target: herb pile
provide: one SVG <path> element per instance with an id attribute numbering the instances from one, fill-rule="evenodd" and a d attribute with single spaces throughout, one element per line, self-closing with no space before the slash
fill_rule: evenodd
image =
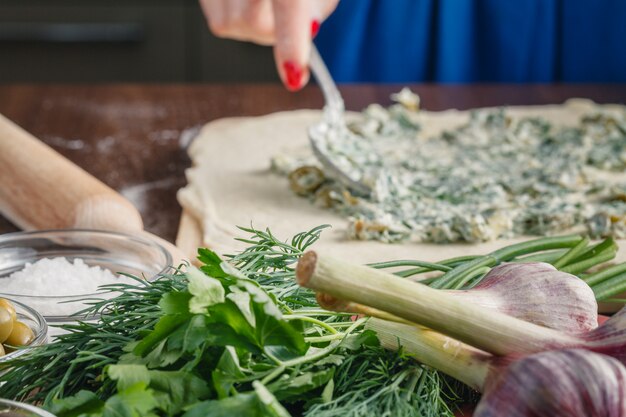
<path id="1" fill-rule="evenodd" d="M 371 104 L 350 127 L 362 140 L 370 143 L 383 158 L 384 166 L 368 166 L 368 159 L 360 157 L 358 147 L 341 150 L 343 157 L 347 155 L 358 161 L 363 171 L 379 171 L 375 192 L 369 197 L 359 197 L 333 179 L 313 157 L 296 159 L 283 156 L 273 159 L 273 170 L 289 177 L 292 190 L 322 207 L 331 209 L 349 219 L 348 234 L 351 238 L 392 242 L 402 241 L 443 243 L 460 241 L 477 242 L 526 235 L 549 235 L 567 231 L 584 232 L 596 237 L 626 238 L 626 120 L 626 109 L 610 111 L 598 107 L 597 111 L 582 118 L 576 127 L 557 126 L 544 119 L 526 117 L 513 120 L 505 109 L 473 111 L 463 125 L 434 137 L 422 136 L 415 102 L 405 92 L 403 100 L 387 108 Z"/>
<path id="2" fill-rule="evenodd" d="M 350 315 L 327 312 L 317 306 L 313 293 L 296 286 L 292 267 L 306 248 L 317 240 L 323 226 L 294 237 L 290 243 L 280 242 L 268 232 L 245 229 L 253 235 L 249 249 L 225 263 L 209 250 L 199 250 L 201 270 L 177 270 L 150 283 L 138 280 L 136 285 L 118 284 L 103 288 L 122 293 L 117 297 L 94 305 L 90 312 L 102 314 L 98 322 L 61 326 L 71 332 L 60 336 L 56 341 L 15 360 L 0 378 L 2 396 L 42 403 L 57 416 L 230 416 L 284 416 L 305 414 L 313 416 L 372 416 L 388 415 L 413 416 L 451 416 L 452 391 L 436 371 L 422 368 L 402 352 L 390 352 L 383 349 L 372 332 L 363 330 L 364 319 L 351 321 Z"/>
<path id="3" fill-rule="evenodd" d="M 5 365 L 0 374 L 0 392 L 3 397 L 41 403 L 59 417 L 140 416 L 297 416 L 451 416 L 457 402 L 469 400 L 474 395 L 468 388 L 417 362 L 403 350 L 387 351 L 381 346 L 375 333 L 365 329 L 366 319 L 320 309 L 312 291 L 299 287 L 294 279 L 294 266 L 304 251 L 318 239 L 324 226 L 297 235 L 287 244 L 266 231 L 243 229 L 252 236 L 244 240 L 249 248 L 225 261 L 209 250 L 199 249 L 200 270 L 184 266 L 154 281 L 104 286 L 103 290 L 120 292 L 120 296 L 93 304 L 89 312 L 101 315 L 98 321 L 61 326 L 70 333 L 59 336 L 52 344 L 36 348 Z M 435 273 L 424 281 L 436 288 L 467 288 L 479 282 L 489 268 L 504 261 L 542 260 L 579 275 L 613 258 L 617 248 L 610 239 L 595 245 L 578 236 L 539 239 L 508 247 L 484 256 L 469 256 L 432 263 L 408 260 L 374 264 L 378 268 L 391 268 L 397 276 L 409 277 Z M 609 300 L 624 284 L 623 265 L 581 275 L 604 288 L 603 297 Z"/>

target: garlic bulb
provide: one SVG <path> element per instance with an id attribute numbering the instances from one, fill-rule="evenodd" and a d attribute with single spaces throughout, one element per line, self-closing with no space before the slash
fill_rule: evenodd
<path id="1" fill-rule="evenodd" d="M 510 263 L 495 267 L 481 280 L 480 284 L 469 290 L 447 290 L 443 292 L 468 301 L 474 304 L 498 311 L 529 322 L 568 333 L 580 333 L 594 329 L 598 326 L 597 305 L 592 289 L 583 281 L 572 275 L 558 271 L 553 266 L 543 263 L 534 263 L 514 264 Z M 348 301 L 338 299 L 328 294 L 318 292 L 317 299 L 319 305 L 328 310 L 361 314 L 398 322 L 411 323 L 407 321 L 380 310 Z"/>
<path id="2" fill-rule="evenodd" d="M 567 347 L 579 347 L 614 357 L 626 365 L 626 307 L 624 307 L 612 316 L 600 326 L 596 329 L 579 335 L 580 342 L 574 346 L 571 345 Z"/>
<path id="3" fill-rule="evenodd" d="M 500 356 L 513 355 L 523 356 L 544 351 L 571 348 L 580 348 L 609 355 L 626 364 L 626 307 L 602 325 L 590 331 L 573 334 L 537 325 L 494 310 L 461 300 L 457 296 L 416 283 L 401 279 L 389 273 L 325 256 L 320 256 L 314 252 L 307 252 L 299 261 L 296 273 L 299 285 L 331 295 L 336 298 L 367 306 L 408 322 L 429 328 L 485 352 Z"/>
<path id="4" fill-rule="evenodd" d="M 475 417 L 626 417 L 626 368 L 618 361 L 610 357 L 583 350 L 572 349 L 534 354 L 512 363 L 499 374 L 490 379 L 484 394 L 474 413 Z"/>
<path id="5" fill-rule="evenodd" d="M 523 414 L 516 414 L 507 409 L 507 402 L 511 402 L 514 409 L 523 409 L 520 403 L 533 403 L 523 396 L 536 396 L 531 390 L 544 384 L 549 387 L 556 384 L 561 384 L 573 375 L 580 379 L 552 388 L 551 395 L 558 397 L 551 401 L 555 402 L 569 391 L 588 389 L 589 393 L 584 395 L 595 395 L 593 404 L 601 403 L 597 396 L 600 391 L 605 397 L 613 395 L 624 396 L 624 386 L 615 383 L 615 377 L 622 384 L 626 384 L 623 374 L 625 368 L 618 359 L 582 349 L 555 350 L 524 357 L 518 354 L 501 357 L 491 355 L 443 335 L 422 327 L 372 318 L 366 324 L 366 328 L 375 331 L 382 346 L 391 350 L 402 348 L 419 362 L 441 371 L 478 391 L 486 393 L 484 407 L 486 416 L 547 416 L 626 416 L 626 414 L 596 414 L 583 412 L 567 414 L 551 413 L 550 409 L 546 409 L 542 412 Z M 614 410 L 615 398 L 606 398 L 607 410 Z M 533 397 L 535 406 L 543 407 L 541 399 Z M 537 389 L 541 394 L 544 389 Z M 589 407 L 584 410 L 595 410 Z"/>
<path id="6" fill-rule="evenodd" d="M 471 290 L 463 290 L 445 291 L 455 296 L 462 297 L 475 304 L 491 308 L 529 322 L 570 333 L 592 330 L 598 326 L 597 317 L 597 303 L 593 291 L 584 281 L 573 275 L 559 271 L 548 263 L 506 263 L 495 267 Z"/>
<path id="7" fill-rule="evenodd" d="M 517 352 L 529 354 L 545 350 L 549 347 L 562 347 L 575 346 L 579 338 L 569 334 L 527 322 L 497 311 L 482 307 L 440 290 L 433 289 L 425 285 L 401 279 L 389 273 L 309 251 L 300 258 L 296 271 L 297 280 L 300 285 L 317 291 L 327 293 L 337 298 L 350 301 L 384 311 L 413 323 L 427 327 L 487 352 L 498 355 L 505 355 Z"/>
<path id="8" fill-rule="evenodd" d="M 407 281 L 385 272 L 309 252 L 299 260 L 296 276 L 300 285 L 317 291 L 320 305 L 328 304 L 333 309 L 350 309 L 376 317 L 369 320 L 365 326 L 376 332 L 383 346 L 392 350 L 402 346 L 418 360 L 450 375 L 479 390 L 486 388 L 486 394 L 474 417 L 524 416 L 528 417 L 591 416 L 626 417 L 625 401 L 626 395 L 626 307 L 598 328 L 595 308 L 578 308 L 578 303 L 588 301 L 590 293 L 584 282 L 544 264 L 503 265 L 494 269 L 481 285 L 462 293 L 437 290 L 421 284 Z M 537 312 L 545 315 L 554 304 L 561 315 L 556 321 L 556 330 L 529 322 L 538 318 L 535 310 L 526 306 L 534 304 L 542 309 Z M 517 275 L 521 277 L 516 291 L 509 286 Z M 559 298 L 561 287 L 569 294 Z M 568 331 L 558 330 L 558 325 L 567 327 Z M 518 314 L 526 319 L 515 318 L 511 314 Z M 526 297 L 517 295 L 526 290 Z"/>

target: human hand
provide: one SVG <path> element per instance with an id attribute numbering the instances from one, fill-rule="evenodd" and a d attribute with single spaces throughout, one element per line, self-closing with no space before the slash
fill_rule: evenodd
<path id="1" fill-rule="evenodd" d="M 263 45 L 274 45 L 274 55 L 278 72 L 285 86 L 291 91 L 297 91 L 307 84 L 310 75 L 308 65 L 312 37 L 316 35 L 320 25 L 334 10 L 339 0 L 199 0 L 211 30 L 216 36 L 254 42 Z"/>

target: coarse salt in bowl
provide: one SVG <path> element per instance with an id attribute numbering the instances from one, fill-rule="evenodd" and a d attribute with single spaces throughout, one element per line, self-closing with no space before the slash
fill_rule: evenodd
<path id="1" fill-rule="evenodd" d="M 173 262 L 170 253 L 158 243 L 145 237 L 105 231 L 70 229 L 12 233 L 0 236 L 0 296 L 23 302 L 40 312 L 49 323 L 65 323 L 89 318 L 75 314 L 88 306 L 86 302 L 113 296 L 116 294 L 97 291 L 100 285 L 119 283 L 137 283 L 132 279 L 119 274 L 128 274 L 150 280 L 165 272 Z"/>

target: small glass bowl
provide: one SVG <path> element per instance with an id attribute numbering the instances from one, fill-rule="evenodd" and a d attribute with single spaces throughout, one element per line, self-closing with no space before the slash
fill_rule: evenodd
<path id="1" fill-rule="evenodd" d="M 0 417 L 55 417 L 54 415 L 46 411 L 31 405 L 12 401 L 3 399 L 0 398 Z"/>
<path id="2" fill-rule="evenodd" d="M 20 302 L 10 298 L 5 298 L 15 307 L 17 320 L 22 322 L 32 329 L 34 334 L 34 338 L 28 346 L 33 347 L 42 345 L 47 342 L 48 328 L 46 321 L 42 315 L 32 308 Z M 0 364 L 14 358 L 22 355 L 29 350 L 27 348 L 21 348 L 0 357 Z M 0 417 L 3 415 L 0 411 Z"/>
<path id="3" fill-rule="evenodd" d="M 154 241 L 144 237 L 114 232 L 78 229 L 9 233 L 0 236 L 0 297 L 9 298 L 20 301 L 37 309 L 45 318 L 48 323 L 65 323 L 94 318 L 74 314 L 89 306 L 77 301 L 88 299 L 94 300 L 114 296 L 114 294 L 78 294 L 59 296 L 10 294 L 2 291 L 2 278 L 24 268 L 27 264 L 46 258 L 64 257 L 71 261 L 80 259 L 90 266 L 97 266 L 108 269 L 114 273 L 125 273 L 151 280 L 167 270 L 172 263 L 172 257 L 166 249 Z"/>

